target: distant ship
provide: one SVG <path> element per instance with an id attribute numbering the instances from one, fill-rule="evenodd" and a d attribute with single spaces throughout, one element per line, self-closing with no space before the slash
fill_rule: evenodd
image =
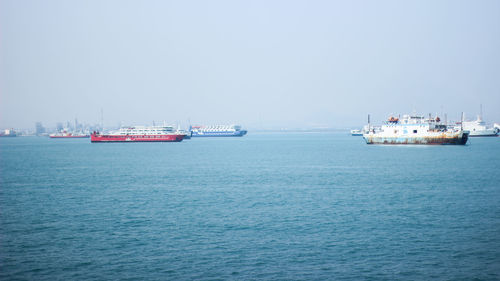
<path id="1" fill-rule="evenodd" d="M 363 131 L 358 129 L 355 129 L 350 131 L 352 136 L 363 136 Z"/>
<path id="2" fill-rule="evenodd" d="M 446 125 L 441 123 L 439 117 L 425 119 L 424 116 L 411 115 L 404 115 L 401 121 L 396 117 L 390 117 L 386 123 L 377 131 L 371 129 L 366 133 L 362 135 L 367 144 L 439 144 L 464 145 L 467 143 L 469 132 L 461 128 L 457 129 L 448 129 Z"/>
<path id="3" fill-rule="evenodd" d="M 12 129 L 5 129 L 4 131 L 0 133 L 0 137 L 15 137 L 17 136 L 16 132 Z"/>
<path id="4" fill-rule="evenodd" d="M 486 127 L 485 123 L 482 119 L 480 115 L 478 115 L 476 120 L 472 121 L 466 121 L 462 122 L 461 126 L 462 126 L 464 130 L 466 130 L 470 131 L 470 137 L 480 137 L 497 136 L 499 132 L 499 129 L 495 127 L 491 128 Z M 457 128 L 459 127 L 458 125 Z"/>
<path id="5" fill-rule="evenodd" d="M 61 132 L 52 134 L 49 135 L 50 138 L 89 138 L 90 136 L 89 134 L 81 133 L 83 132 L 73 133 L 65 131 Z"/>
<path id="6" fill-rule="evenodd" d="M 368 132 L 369 128 L 368 130 L 368 125 L 366 125 L 362 128 L 364 129 L 354 129 L 350 131 L 351 135 L 354 136 L 363 136 L 363 134 Z"/>
<path id="7" fill-rule="evenodd" d="M 190 126 L 190 130 L 192 133 L 192 137 L 239 137 L 244 136 L 247 132 L 246 130 L 242 130 L 240 125 L 216 125 L 214 126 Z"/>
<path id="8" fill-rule="evenodd" d="M 179 142 L 183 140 L 187 134 L 181 133 L 176 130 L 171 126 L 134 126 L 132 127 L 124 127 L 119 129 L 119 131 L 113 132 L 108 134 L 104 134 L 97 132 L 93 132 L 91 135 L 91 142 Z"/>
<path id="9" fill-rule="evenodd" d="M 191 131 L 179 130 L 178 129 L 177 133 L 182 134 L 184 134 L 185 135 L 184 140 L 189 139 L 191 139 L 192 133 Z"/>
<path id="10" fill-rule="evenodd" d="M 192 131 L 191 130 L 185 131 L 187 130 L 180 129 L 179 125 L 178 127 L 177 129 L 177 133 L 182 134 L 184 134 L 185 135 L 184 140 L 189 139 L 191 139 L 192 133 Z"/>

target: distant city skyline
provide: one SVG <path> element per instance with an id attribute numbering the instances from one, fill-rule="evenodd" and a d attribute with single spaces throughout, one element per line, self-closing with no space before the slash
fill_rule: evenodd
<path id="1" fill-rule="evenodd" d="M 159 120 L 145 121 L 141 123 L 135 122 L 128 122 L 120 121 L 111 123 L 89 122 L 84 120 L 77 125 L 95 128 L 115 129 L 124 126 L 146 125 L 147 126 L 167 124 L 166 125 L 180 126 L 185 129 L 192 125 L 229 125 L 234 124 L 239 125 L 243 124 L 244 129 L 265 130 L 293 130 L 324 129 L 328 130 L 333 129 L 339 129 L 356 128 L 366 124 L 368 115 L 371 115 L 371 122 L 374 124 L 380 124 L 386 121 L 388 116 L 401 116 L 405 114 L 414 114 L 426 116 L 429 114 L 443 118 L 441 122 L 459 122 L 461 117 L 460 113 L 454 114 L 450 114 L 446 112 L 438 113 L 424 113 L 412 111 L 413 112 L 395 113 L 389 113 L 384 116 L 375 116 L 371 114 L 364 115 L 364 120 L 358 124 L 349 123 L 333 125 L 329 124 L 316 124 L 312 123 L 305 126 L 286 126 L 277 124 L 263 124 L 251 123 L 249 124 L 233 122 L 226 122 L 210 123 L 204 122 L 176 121 Z M 29 130 L 40 126 L 51 131 L 61 131 L 61 129 L 68 129 L 73 130 L 74 124 L 67 120 L 65 121 L 48 122 L 40 121 L 35 121 L 27 126 L 6 126 L 0 127 L 0 129 L 8 129 L 12 128 L 16 129 Z M 473 115 L 468 115 L 464 113 L 465 120 L 475 120 L 480 116 L 479 112 Z M 484 120 L 489 123 L 499 122 L 495 120 L 489 120 L 487 116 Z"/>
<path id="2" fill-rule="evenodd" d="M 100 124 L 103 109 L 105 126 L 128 125 L 145 125 L 165 121 L 170 124 L 240 124 L 247 128 L 261 129 L 282 128 L 345 128 L 362 126 L 370 113 L 373 122 L 380 123 L 391 114 L 420 113 L 447 114 L 449 120 L 459 120 L 462 111 L 468 119 L 476 119 L 482 103 L 485 122 L 500 122 L 500 3 L 496 1 L 311 1 L 193 1 L 189 2 L 147 1 L 24 1 L 0 0 L 0 128 L 35 128 L 35 123 L 40 122 L 46 127 L 56 127 L 57 123 L 76 119 L 89 124 Z"/>

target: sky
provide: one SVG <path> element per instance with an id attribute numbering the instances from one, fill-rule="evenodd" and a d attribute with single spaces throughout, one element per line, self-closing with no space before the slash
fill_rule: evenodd
<path id="1" fill-rule="evenodd" d="M 205 124 L 239 124 L 251 129 L 290 128 L 344 128 L 364 125 L 369 113 L 373 122 L 380 123 L 392 114 L 419 113 L 447 113 L 449 119 L 459 119 L 461 112 L 474 119 L 482 104 L 484 120 L 500 123 L 500 1 L 384 1 L 233 1 L 136 1 L 114 0 L 58 1 L 0 0 L 0 128 L 33 128 L 37 120 L 47 127 L 78 118 L 79 122 L 99 123 L 102 109 L 105 126 L 128 125 L 147 125 L 154 122 Z"/>

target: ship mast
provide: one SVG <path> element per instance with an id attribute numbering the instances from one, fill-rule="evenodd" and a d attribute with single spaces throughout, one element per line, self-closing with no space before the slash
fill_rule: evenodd
<path id="1" fill-rule="evenodd" d="M 370 117 L 370 114 L 368 114 L 368 134 L 371 130 Z"/>
<path id="2" fill-rule="evenodd" d="M 464 117 L 464 112 L 462 112 L 461 117 L 461 131 L 463 131 L 463 127 Z"/>

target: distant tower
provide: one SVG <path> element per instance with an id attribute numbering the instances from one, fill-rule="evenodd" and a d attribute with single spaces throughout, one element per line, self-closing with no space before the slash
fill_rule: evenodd
<path id="1" fill-rule="evenodd" d="M 35 129 L 36 135 L 40 135 L 45 133 L 45 129 L 42 124 L 41 122 L 36 122 L 35 127 Z"/>
<path id="2" fill-rule="evenodd" d="M 103 109 L 101 108 L 100 124 L 101 130 L 104 130 L 103 117 Z"/>

